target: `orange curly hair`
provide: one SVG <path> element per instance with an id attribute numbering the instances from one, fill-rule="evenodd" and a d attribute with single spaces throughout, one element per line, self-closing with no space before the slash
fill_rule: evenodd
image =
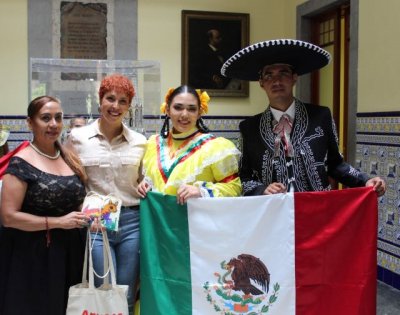
<path id="1" fill-rule="evenodd" d="M 99 98 L 100 102 L 105 94 L 110 91 L 115 90 L 119 92 L 126 93 L 129 99 L 129 104 L 131 103 L 133 98 L 135 94 L 135 91 L 132 83 L 130 79 L 127 77 L 123 75 L 119 74 L 111 74 L 113 75 L 106 76 L 101 82 L 101 84 L 99 90 Z"/>

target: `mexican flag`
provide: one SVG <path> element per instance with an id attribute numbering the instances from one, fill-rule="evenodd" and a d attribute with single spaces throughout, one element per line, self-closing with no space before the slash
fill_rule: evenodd
<path id="1" fill-rule="evenodd" d="M 141 203 L 141 315 L 198 315 L 219 314 L 230 315 L 239 314 L 254 315 L 258 314 L 299 315 L 371 315 L 376 313 L 377 197 L 372 188 L 356 188 L 337 191 L 321 192 L 289 193 L 266 196 L 228 198 L 206 198 L 190 199 L 186 206 L 177 205 L 175 197 L 151 192 Z"/>

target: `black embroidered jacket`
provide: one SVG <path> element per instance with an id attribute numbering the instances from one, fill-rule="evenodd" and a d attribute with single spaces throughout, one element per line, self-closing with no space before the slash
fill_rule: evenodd
<path id="1" fill-rule="evenodd" d="M 295 106 L 295 117 L 291 136 L 291 140 L 294 150 L 294 157 L 290 159 L 285 158 L 283 149 L 281 148 L 279 157 L 274 157 L 274 143 L 275 135 L 272 131 L 272 113 L 268 107 L 264 112 L 243 121 L 239 124 L 241 135 L 241 147 L 242 155 L 240 165 L 240 177 L 242 182 L 244 195 L 261 195 L 268 185 L 274 182 L 279 182 L 288 186 L 289 181 L 293 178 L 295 191 L 322 191 L 331 189 L 328 178 L 330 176 L 348 187 L 359 187 L 364 186 L 369 176 L 360 172 L 344 161 L 338 147 L 338 139 L 334 122 L 328 107 L 305 104 L 296 99 Z"/>

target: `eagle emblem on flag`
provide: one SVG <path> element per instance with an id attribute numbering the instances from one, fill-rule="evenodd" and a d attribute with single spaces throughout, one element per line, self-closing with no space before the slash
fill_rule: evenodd
<path id="1" fill-rule="evenodd" d="M 212 283 L 208 281 L 203 285 L 204 291 L 207 297 L 207 301 L 213 306 L 216 312 L 224 311 L 224 314 L 241 314 L 245 313 L 252 314 L 267 313 L 272 305 L 277 300 L 280 287 L 278 283 L 274 284 L 272 293 L 268 299 L 269 288 L 270 284 L 270 274 L 265 264 L 258 258 L 249 254 L 241 254 L 236 257 L 231 258 L 228 262 L 222 261 L 220 266 L 224 273 L 215 272 L 216 282 Z"/>

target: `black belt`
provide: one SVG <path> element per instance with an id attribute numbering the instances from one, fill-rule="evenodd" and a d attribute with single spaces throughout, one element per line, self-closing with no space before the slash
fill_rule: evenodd
<path id="1" fill-rule="evenodd" d="M 134 205 L 132 206 L 123 206 L 123 208 L 124 208 L 132 210 L 139 210 L 139 205 Z"/>

